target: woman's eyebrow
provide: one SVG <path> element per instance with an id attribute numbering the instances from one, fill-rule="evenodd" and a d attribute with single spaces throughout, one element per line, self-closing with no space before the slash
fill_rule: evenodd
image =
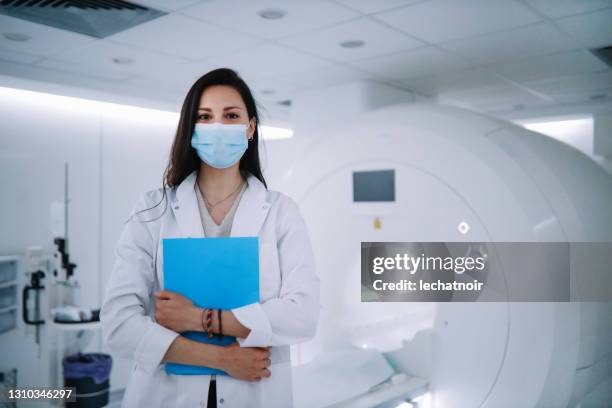
<path id="1" fill-rule="evenodd" d="M 235 109 L 241 109 L 240 107 L 236 106 L 227 106 L 229 107 L 225 107 L 224 110 Z M 206 111 L 211 111 L 211 108 L 201 107 L 197 110 Z"/>

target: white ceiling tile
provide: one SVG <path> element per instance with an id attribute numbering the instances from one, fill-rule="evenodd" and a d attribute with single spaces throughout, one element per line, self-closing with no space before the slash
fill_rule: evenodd
<path id="1" fill-rule="evenodd" d="M 420 39 L 434 43 L 473 36 L 528 24 L 542 19 L 524 5 L 514 0 L 432 0 L 374 15 L 374 17 Z"/>
<path id="2" fill-rule="evenodd" d="M 96 70 L 92 71 L 90 66 L 77 64 L 75 63 L 62 60 L 50 59 L 46 59 L 41 62 L 34 65 L 34 66 L 58 72 L 74 74 L 85 77 L 90 76 L 111 81 L 122 81 L 132 76 L 132 74 L 106 70 Z"/>
<path id="3" fill-rule="evenodd" d="M 74 65 L 74 69 L 79 70 L 103 77 L 116 74 L 119 78 L 125 78 L 131 75 L 158 73 L 158 76 L 167 75 L 174 75 L 173 71 L 177 66 L 186 64 L 187 60 L 151 52 L 136 47 L 119 44 L 109 40 L 100 40 L 87 46 L 71 50 L 60 54 L 41 63 L 41 66 L 58 67 L 58 64 Z M 128 58 L 133 61 L 128 64 L 118 64 L 113 61 L 114 57 L 123 59 Z"/>
<path id="4" fill-rule="evenodd" d="M 133 76 L 123 82 L 127 86 L 134 87 L 147 90 L 169 98 L 173 98 L 176 100 L 184 100 L 187 93 L 193 83 L 192 79 L 172 77 L 174 78 L 165 78 L 161 79 L 142 76 Z"/>
<path id="5" fill-rule="evenodd" d="M 404 86 L 417 92 L 427 95 L 434 95 L 446 92 L 454 92 L 491 87 L 500 87 L 508 83 L 495 75 L 481 68 L 470 68 L 462 70 L 446 72 L 418 77 L 401 81 Z"/>
<path id="6" fill-rule="evenodd" d="M 258 42 L 258 41 L 246 35 L 240 34 L 191 18 L 176 14 L 169 14 L 106 38 L 117 42 L 137 46 L 153 51 L 164 53 L 169 55 L 187 58 L 194 60 L 199 60 L 209 57 L 248 48 Z"/>
<path id="7" fill-rule="evenodd" d="M 505 108 L 512 109 L 518 105 L 525 107 L 529 106 L 531 107 L 550 103 L 550 101 L 543 99 L 520 88 L 509 85 L 491 87 L 472 90 L 453 92 L 444 92 L 439 95 L 440 100 L 452 100 L 471 105 L 480 109 L 494 109 L 496 110 Z"/>
<path id="8" fill-rule="evenodd" d="M 62 94 L 61 86 L 67 86 L 71 88 L 70 92 L 75 91 L 79 94 L 89 94 L 91 90 L 101 91 L 107 96 L 112 94 L 117 95 L 130 92 L 125 89 L 123 82 L 117 80 L 109 81 L 108 78 L 101 78 L 90 75 L 84 75 L 80 73 L 56 69 L 43 68 L 36 65 L 27 65 L 7 62 L 0 65 L 0 72 L 8 77 L 22 78 L 40 83 L 40 87 L 44 89 L 52 89 Z"/>
<path id="9" fill-rule="evenodd" d="M 27 41 L 22 42 L 10 41 L 0 34 L 0 49 L 11 50 L 41 56 L 50 56 L 60 52 L 87 44 L 97 40 L 94 38 L 76 33 L 70 32 L 8 16 L 0 15 L 0 33 L 18 33 L 27 35 L 31 38 Z"/>
<path id="10" fill-rule="evenodd" d="M 240 32 L 247 33 L 258 38 L 275 39 L 302 32 L 313 30 L 358 17 L 359 13 L 342 6 L 323 0 L 303 1 L 287 1 L 283 2 L 271 0 L 248 1 L 242 0 L 213 0 L 192 6 L 180 11 L 180 13 L 227 28 Z M 279 19 L 265 19 L 259 16 L 258 12 L 268 9 L 281 10 L 285 12 L 285 16 Z"/>
<path id="11" fill-rule="evenodd" d="M 491 70 L 500 74 L 509 79 L 521 82 L 572 75 L 591 73 L 608 69 L 606 65 L 588 51 L 582 50 L 578 50 L 528 58 L 516 61 L 497 64 L 493 64 L 486 66 Z"/>
<path id="12" fill-rule="evenodd" d="M 316 55 L 340 62 L 350 61 L 411 49 L 424 45 L 395 30 L 364 17 L 360 19 L 341 24 L 328 28 L 279 40 L 279 43 Z M 340 42 L 358 40 L 365 42 L 363 46 L 355 48 L 347 48 L 340 46 Z"/>
<path id="13" fill-rule="evenodd" d="M 164 0 L 130 0 L 133 2 L 148 7 L 157 9 L 163 11 L 170 12 L 179 10 L 191 5 L 202 2 L 199 0 L 170 0 L 172 1 Z"/>
<path id="14" fill-rule="evenodd" d="M 1 60 L 19 63 L 24 64 L 29 64 L 41 61 L 44 57 L 34 55 L 20 52 L 12 50 L 0 49 L 0 63 L 1 65 Z"/>
<path id="15" fill-rule="evenodd" d="M 227 67 L 235 69 L 242 75 L 249 78 L 264 77 L 273 77 L 283 74 L 304 71 L 321 67 L 330 64 L 322 59 L 314 57 L 277 45 L 269 44 L 260 46 L 243 51 L 210 58 L 201 63 L 217 68 L 220 67 Z"/>
<path id="16" fill-rule="evenodd" d="M 374 1 L 370 0 L 335 0 L 337 3 L 345 5 L 362 13 L 367 14 L 383 11 L 424 1 L 427 0 L 378 0 Z"/>
<path id="17" fill-rule="evenodd" d="M 552 18 L 556 18 L 566 16 L 588 12 L 608 7 L 612 7 L 612 0 L 525 0 L 525 2 L 532 6 L 542 13 Z"/>
<path id="18" fill-rule="evenodd" d="M 535 23 L 535 24 L 506 31 L 501 31 L 462 40 L 458 40 L 439 44 L 442 48 L 456 53 L 468 59 L 472 62 L 482 64 L 506 61 L 514 59 L 581 48 L 581 45 L 568 36 L 562 33 L 549 23 Z"/>
<path id="19" fill-rule="evenodd" d="M 566 93 L 589 92 L 594 93 L 599 90 L 612 87 L 612 71 L 607 70 L 599 72 L 582 75 L 578 75 L 556 78 L 543 79 L 541 80 L 525 82 L 524 85 L 539 92 L 552 96 Z"/>
<path id="20" fill-rule="evenodd" d="M 600 102 L 609 103 L 612 99 L 612 87 L 609 87 L 595 91 L 585 92 L 587 91 L 577 91 L 561 93 L 554 95 L 553 97 L 556 102 L 560 104 L 572 104 L 588 102 Z"/>
<path id="21" fill-rule="evenodd" d="M 331 86 L 362 79 L 376 79 L 375 75 L 363 72 L 341 65 L 332 65 L 321 68 L 284 75 L 276 77 L 280 80 L 285 81 L 293 85 L 296 90 L 300 90 L 321 88 Z"/>
<path id="22" fill-rule="evenodd" d="M 276 76 L 272 78 L 266 78 L 248 73 L 245 74 L 239 67 L 238 62 L 232 67 L 228 66 L 232 63 L 226 59 L 227 64 L 208 61 L 196 62 L 178 66 L 168 73 L 159 75 L 162 72 L 146 72 L 137 77 L 131 78 L 125 82 L 141 85 L 156 86 L 157 84 L 164 89 L 173 90 L 179 90 L 186 93 L 197 79 L 212 70 L 226 66 L 237 70 L 239 75 L 243 78 L 255 96 L 262 100 L 271 100 L 275 101 L 285 99 L 296 87 Z M 265 90 L 273 90 L 273 94 L 261 92 Z"/>
<path id="23" fill-rule="evenodd" d="M 172 90 L 186 94 L 186 93 L 196 80 L 207 72 L 211 70 L 207 68 L 197 69 L 188 65 L 179 65 L 164 73 L 163 71 L 149 71 L 137 76 L 130 78 L 125 82 L 132 82 L 138 85 L 146 85 L 153 88 L 158 87 L 165 90 Z"/>
<path id="24" fill-rule="evenodd" d="M 608 46 L 612 44 L 612 7 L 604 10 L 594 12 L 560 19 L 555 21 L 562 29 L 580 41 L 586 46 L 590 48 Z"/>
<path id="25" fill-rule="evenodd" d="M 424 47 L 414 50 L 387 55 L 369 59 L 351 62 L 350 65 L 368 72 L 376 74 L 389 79 L 398 80 L 417 77 L 435 73 L 455 70 L 469 67 L 469 65 L 447 52 L 433 47 Z"/>
<path id="26" fill-rule="evenodd" d="M 199 75 L 181 75 L 174 70 L 165 76 L 141 75 L 132 76 L 124 82 L 128 84 L 134 84 L 138 86 L 144 86 L 161 90 L 175 92 L 185 95 L 193 84 L 204 72 Z"/>
<path id="27" fill-rule="evenodd" d="M 273 79 L 269 79 L 257 78 L 249 81 L 247 84 L 257 101 L 265 101 L 275 103 L 286 100 L 291 99 L 296 89 L 296 87 L 280 78 L 276 77 Z"/>

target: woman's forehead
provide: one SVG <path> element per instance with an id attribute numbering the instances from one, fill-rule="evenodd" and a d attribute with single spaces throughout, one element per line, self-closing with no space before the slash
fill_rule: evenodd
<path id="1" fill-rule="evenodd" d="M 231 87 L 222 85 L 216 85 L 208 87 L 204 90 L 200 98 L 200 108 L 204 107 L 215 108 L 222 108 L 232 106 L 243 108 L 245 107 L 244 103 L 238 91 Z"/>

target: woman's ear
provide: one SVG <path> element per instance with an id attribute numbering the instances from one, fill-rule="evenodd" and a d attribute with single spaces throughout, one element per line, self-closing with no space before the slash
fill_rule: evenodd
<path id="1" fill-rule="evenodd" d="M 249 123 L 248 132 L 248 140 L 251 141 L 253 140 L 254 135 L 256 128 L 256 118 L 252 118 Z"/>

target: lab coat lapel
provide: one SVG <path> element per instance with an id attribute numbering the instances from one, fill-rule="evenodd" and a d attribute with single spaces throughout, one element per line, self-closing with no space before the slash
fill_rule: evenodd
<path id="1" fill-rule="evenodd" d="M 234 215 L 230 236 L 234 237 L 245 236 L 257 236 L 261 227 L 270 208 L 270 204 L 266 202 L 266 189 L 262 182 L 250 173 L 247 178 L 248 186 L 242 196 Z M 193 171 L 190 175 L 185 178 L 177 188 L 176 199 L 172 206 L 182 237 L 200 238 L 205 236 L 201 221 L 195 190 L 195 185 L 197 178 L 197 171 Z"/>
<path id="2" fill-rule="evenodd" d="M 204 237 L 204 232 L 201 221 L 197 200 L 194 188 L 198 172 L 194 171 L 183 180 L 177 188 L 176 199 L 172 206 L 182 237 L 186 237 L 199 238 Z"/>
<path id="3" fill-rule="evenodd" d="M 270 204 L 266 200 L 266 188 L 260 180 L 250 173 L 247 178 L 248 186 L 242 196 L 235 213 L 230 234 L 231 237 L 239 237 L 258 236 L 260 230 L 270 208 Z"/>

